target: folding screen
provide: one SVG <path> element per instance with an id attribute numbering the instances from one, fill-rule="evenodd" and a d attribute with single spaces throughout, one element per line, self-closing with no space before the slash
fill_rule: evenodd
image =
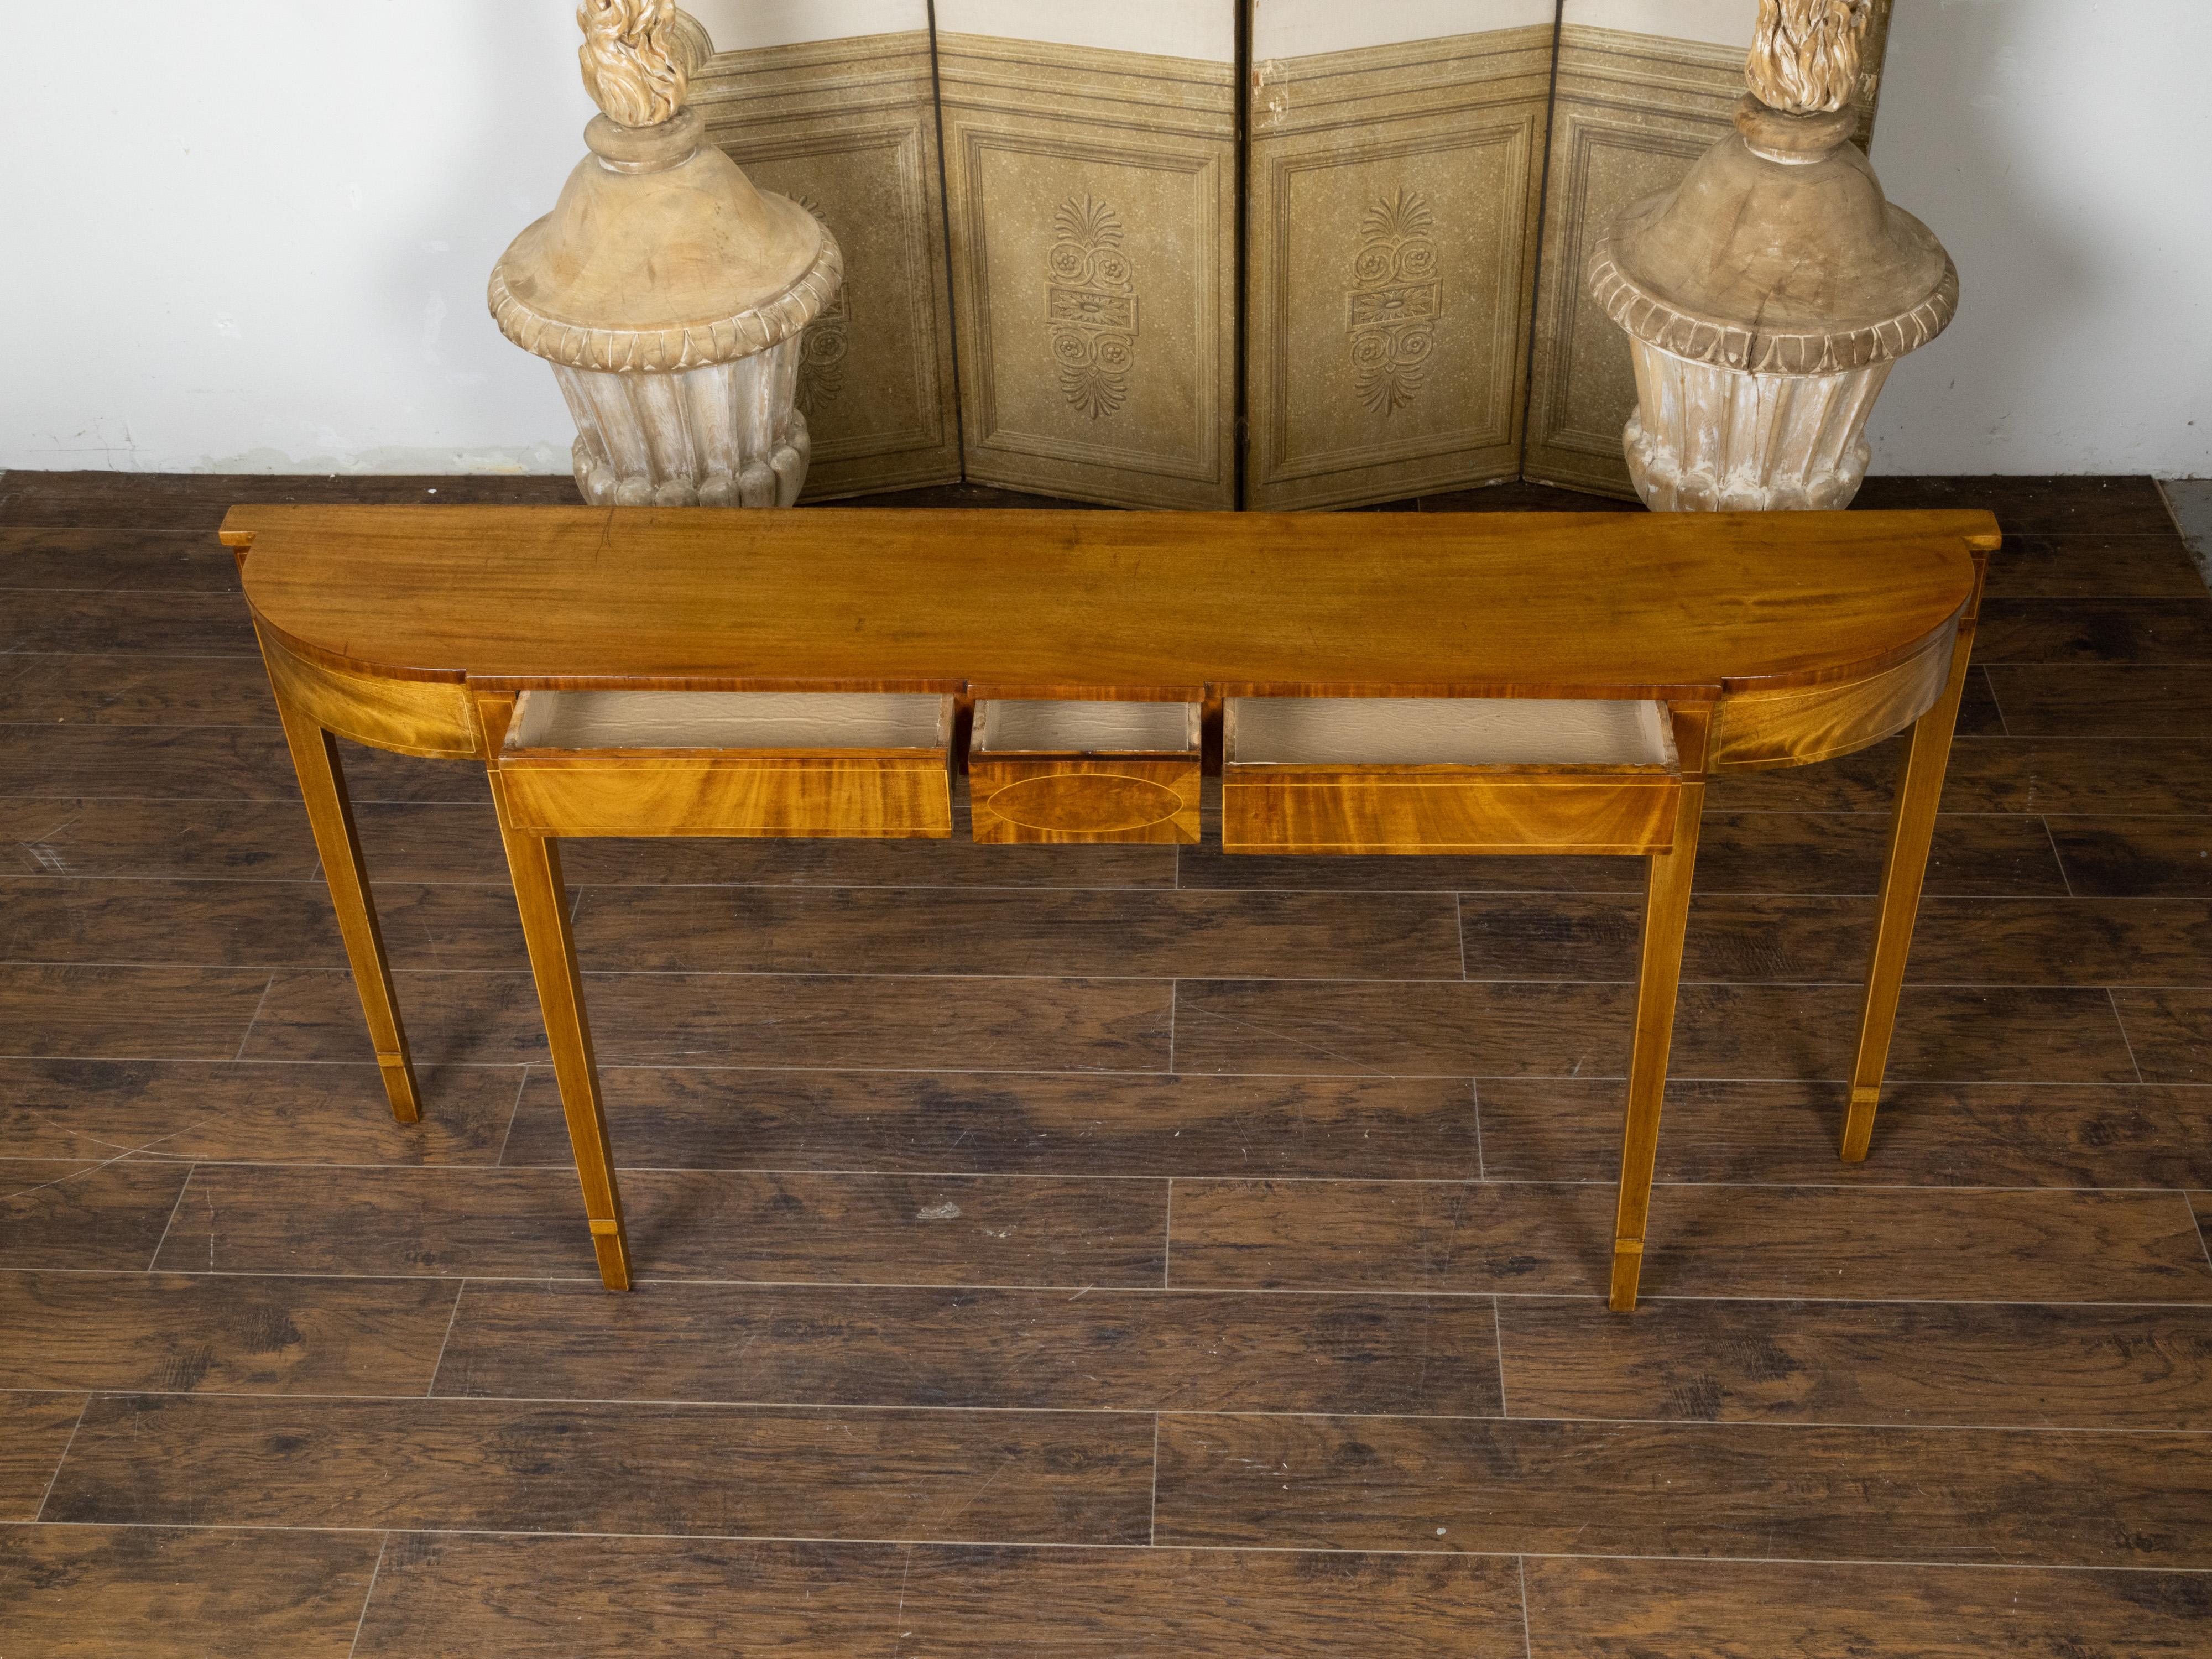
<path id="1" fill-rule="evenodd" d="M 1235 0 L 1117 0 L 1110 5 L 1071 6 L 1060 0 L 936 0 L 939 70 L 967 477 L 981 482 L 1134 507 L 1228 507 L 1236 505 L 1234 284 L 1237 194 Z"/>
<path id="2" fill-rule="evenodd" d="M 1585 295 L 1582 271 L 1594 231 L 1633 198 L 1670 185 L 1729 125 L 1759 0 L 1132 0 L 1082 9 L 1048 0 L 694 0 L 695 103 L 715 139 L 763 185 L 805 200 L 836 231 L 848 259 L 845 295 L 810 331 L 799 398 L 815 437 L 809 499 L 960 478 L 1123 506 L 1232 507 L 1345 507 L 1522 476 L 1627 495 L 1620 434 L 1635 398 L 1626 342 Z M 1891 0 L 1876 0 L 1861 96 L 1863 143 L 1870 127 Z"/>
<path id="3" fill-rule="evenodd" d="M 694 75 L 690 100 L 706 119 L 710 137 L 743 166 L 758 185 L 794 197 L 821 216 L 838 239 L 847 264 L 844 292 L 806 336 L 797 399 L 814 439 L 805 498 L 817 499 L 957 479 L 961 476 L 928 0 L 692 0 L 687 9 L 711 39 L 712 53 Z"/>
<path id="4" fill-rule="evenodd" d="M 1254 0 L 1249 87 L 1246 299 L 1247 505 L 1259 508 L 1347 505 L 1511 477 L 1518 471 L 1555 0 L 1410 0 L 1365 7 L 1334 0 Z"/>
<path id="5" fill-rule="evenodd" d="M 1633 495 L 1620 445 L 1622 428 L 1637 400 L 1626 340 L 1589 296 L 1583 274 L 1592 238 L 1623 206 L 1678 182 L 1698 156 L 1731 129 L 1733 111 L 1744 89 L 1744 62 L 1758 9 L 1754 0 L 1565 0 L 1562 8 L 1523 473 L 1531 478 L 1624 495 Z M 1862 143 L 1871 128 L 1889 0 L 1878 0 L 1860 93 Z"/>

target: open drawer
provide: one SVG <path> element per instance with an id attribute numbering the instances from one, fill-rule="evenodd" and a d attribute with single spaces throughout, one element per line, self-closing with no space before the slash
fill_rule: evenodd
<path id="1" fill-rule="evenodd" d="M 984 843 L 1097 842 L 1195 843 L 1198 840 L 1200 780 L 1200 705 L 1192 702 L 985 699 L 977 701 L 968 757 L 974 840 Z"/>
<path id="2" fill-rule="evenodd" d="M 1222 826 L 1224 851 L 1253 854 L 1641 854 L 1670 848 L 1682 780 L 1667 706 L 1658 702 L 1589 700 L 1229 698 L 1224 704 Z"/>
<path id="3" fill-rule="evenodd" d="M 779 837 L 944 838 L 951 834 L 950 750 L 953 698 L 932 695 L 880 694 L 528 690 L 520 694 L 495 769 L 511 823 L 538 833 L 572 836 L 687 836 Z"/>

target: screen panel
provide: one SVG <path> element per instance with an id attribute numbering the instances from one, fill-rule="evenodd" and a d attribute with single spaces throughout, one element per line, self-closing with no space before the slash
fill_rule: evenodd
<path id="1" fill-rule="evenodd" d="M 960 470 L 951 327 L 927 0 L 696 0 L 688 9 L 711 40 L 711 54 L 693 76 L 690 103 L 705 117 L 710 138 L 741 165 L 757 185 L 794 198 L 822 218 L 837 238 L 845 258 L 845 289 L 806 333 L 797 397 L 814 442 L 804 500 L 817 500 L 958 479 Z"/>
<path id="2" fill-rule="evenodd" d="M 1255 0 L 1249 80 L 1246 306 L 1248 441 L 1245 501 L 1253 507 L 1349 506 L 1509 478 L 1517 474 L 1553 42 L 1553 0 L 1407 0 L 1388 7 L 1346 7 L 1337 0 Z"/>
<path id="3" fill-rule="evenodd" d="M 938 58 L 967 477 L 973 480 L 1076 499 L 1135 507 L 1228 507 L 1235 505 L 1236 22 L 1233 0 L 1126 0 L 1110 8 L 1071 8 L 1045 0 L 938 0 Z"/>

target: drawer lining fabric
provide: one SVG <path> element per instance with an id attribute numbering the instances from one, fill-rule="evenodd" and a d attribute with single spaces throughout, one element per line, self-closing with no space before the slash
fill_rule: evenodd
<path id="1" fill-rule="evenodd" d="M 947 698 L 927 694 L 534 690 L 523 693 L 507 746 L 523 750 L 641 750 L 935 749 L 945 745 Z"/>
<path id="2" fill-rule="evenodd" d="M 988 699 L 978 703 L 973 751 L 985 753 L 1178 754 L 1197 750 L 1199 705 L 1180 702 Z"/>
<path id="3" fill-rule="evenodd" d="M 1457 698 L 1237 698 L 1229 702 L 1229 760 L 1235 764 L 1531 766 L 1535 765 L 1668 766 L 1677 758 L 1665 704 L 1651 700 Z"/>

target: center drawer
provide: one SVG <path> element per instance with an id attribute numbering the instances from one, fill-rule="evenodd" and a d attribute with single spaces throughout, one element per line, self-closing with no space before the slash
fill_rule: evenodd
<path id="1" fill-rule="evenodd" d="M 1229 698 L 1224 705 L 1222 829 L 1224 852 L 1250 854 L 1638 854 L 1670 848 L 1682 779 L 1667 708 L 1658 702 L 1589 700 Z"/>
<path id="2" fill-rule="evenodd" d="M 537 833 L 565 836 L 700 836 L 744 837 L 945 838 L 951 834 L 950 746 L 954 700 L 950 696 L 892 694 L 527 690 L 520 694 L 495 769 L 512 823 Z"/>
<path id="3" fill-rule="evenodd" d="M 973 839 L 982 843 L 1195 843 L 1200 837 L 1200 707 L 1199 702 L 1043 700 L 979 698 L 968 756 Z"/>

